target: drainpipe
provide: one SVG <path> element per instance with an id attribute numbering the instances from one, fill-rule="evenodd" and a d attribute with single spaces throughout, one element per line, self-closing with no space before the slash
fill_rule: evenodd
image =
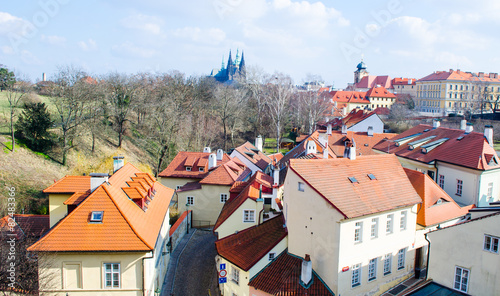
<path id="1" fill-rule="evenodd" d="M 429 233 L 426 233 L 425 236 L 425 238 L 428 243 L 428 250 L 426 266 L 426 272 L 425 281 L 429 280 L 428 279 L 429 273 L 429 263 L 430 255 L 431 243 L 428 238 L 427 235 Z"/>
<path id="2" fill-rule="evenodd" d="M 258 203 L 262 203 L 262 208 L 259 212 L 258 217 L 258 224 L 256 225 L 260 225 L 261 223 L 261 215 L 264 210 L 263 200 L 262 195 L 262 183 L 260 186 L 259 194 L 259 198 L 255 201 L 257 202 L 257 206 L 260 204 Z"/>
<path id="3" fill-rule="evenodd" d="M 439 174 L 438 172 L 437 161 L 435 161 L 434 164 L 434 166 L 436 170 L 436 172 L 434 180 L 437 184 L 438 182 L 438 178 Z M 445 189 L 443 188 L 442 188 L 443 190 Z"/>
<path id="4" fill-rule="evenodd" d="M 154 250 L 154 248 L 151 252 L 151 257 L 143 257 L 142 260 L 142 287 L 143 295 L 147 295 L 145 289 L 145 260 L 148 259 L 154 258 L 153 254 Z"/>

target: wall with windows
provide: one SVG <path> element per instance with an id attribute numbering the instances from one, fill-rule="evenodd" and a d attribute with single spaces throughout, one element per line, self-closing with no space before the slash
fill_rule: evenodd
<path id="1" fill-rule="evenodd" d="M 240 231 L 253 226 L 258 223 L 258 216 L 259 212 L 263 209 L 263 202 L 259 203 L 251 199 L 247 198 L 233 214 L 226 219 L 216 230 L 219 239 L 223 238 L 229 235 L 233 234 L 237 231 Z M 254 210 L 254 217 L 253 221 L 245 221 L 244 210 Z M 258 209 L 258 203 L 260 206 Z"/>
<path id="2" fill-rule="evenodd" d="M 445 286 L 473 295 L 500 295 L 500 281 L 497 279 L 500 272 L 500 255 L 498 252 L 498 244 L 495 249 L 494 241 L 487 238 L 500 238 L 500 230 L 498 226 L 500 223 L 500 215 L 493 216 L 476 220 L 428 233 L 427 236 L 430 241 L 429 276 L 436 282 Z"/>
<path id="3" fill-rule="evenodd" d="M 373 115 L 348 128 L 348 131 L 361 132 L 367 132 L 370 125 L 373 129 L 373 133 L 383 133 L 384 131 L 384 124 L 380 118 L 376 115 Z"/>
<path id="4" fill-rule="evenodd" d="M 178 192 L 178 208 L 181 213 L 187 210 L 193 210 L 193 227 L 202 226 L 214 225 L 224 204 L 221 200 L 221 194 L 225 194 L 228 198 L 230 186 L 212 185 L 203 184 L 201 189 Z M 186 206 L 189 197 L 190 206 Z"/>
<path id="5" fill-rule="evenodd" d="M 68 252 L 53 254 L 41 253 L 39 259 L 40 289 L 52 291 L 47 295 L 85 295 L 120 295 L 128 296 L 143 295 L 142 286 L 143 288 L 143 258 L 151 256 L 147 253 L 142 252 L 130 253 L 87 253 Z M 105 264 L 114 264 L 118 264 L 118 270 L 114 267 L 106 271 Z M 106 282 L 106 274 L 109 273 L 108 280 Z"/>
<path id="6" fill-rule="evenodd" d="M 186 184 L 186 183 L 193 182 L 197 181 L 199 179 L 180 178 L 170 178 L 160 177 L 158 178 L 161 184 L 165 186 L 173 189 L 177 189 L 180 186 L 182 186 Z"/>
<path id="7" fill-rule="evenodd" d="M 464 205 L 477 204 L 478 194 L 478 189 L 481 171 L 466 168 L 454 165 L 439 162 L 438 164 L 439 174 L 444 176 L 444 189 L 449 196 L 462 206 Z M 459 185 L 460 182 L 461 180 L 461 189 Z"/>

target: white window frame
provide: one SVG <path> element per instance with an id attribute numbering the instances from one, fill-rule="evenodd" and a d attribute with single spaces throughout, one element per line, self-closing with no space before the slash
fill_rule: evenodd
<path id="1" fill-rule="evenodd" d="M 351 287 L 353 288 L 361 285 L 361 264 L 359 263 L 352 266 L 351 281 Z"/>
<path id="2" fill-rule="evenodd" d="M 458 196 L 462 196 L 463 190 L 463 180 L 457 179 L 456 191 L 456 195 Z"/>
<path id="3" fill-rule="evenodd" d="M 192 167 L 190 166 L 186 166 L 186 171 L 192 171 Z"/>
<path id="4" fill-rule="evenodd" d="M 386 228 L 386 234 L 391 234 L 393 233 L 394 219 L 394 214 L 389 214 L 387 215 Z"/>
<path id="5" fill-rule="evenodd" d="M 456 266 L 455 267 L 454 282 L 453 289 L 463 292 L 467 293 L 468 289 L 469 280 L 470 274 L 470 270 L 462 267 Z"/>
<path id="6" fill-rule="evenodd" d="M 193 206 L 194 206 L 195 202 L 194 196 L 187 196 L 186 199 L 186 205 Z"/>
<path id="7" fill-rule="evenodd" d="M 368 282 L 375 280 L 376 280 L 377 276 L 377 264 L 378 258 L 374 258 L 370 260 L 368 266 Z"/>
<path id="8" fill-rule="evenodd" d="M 484 237 L 483 250 L 489 252 L 497 254 L 499 253 L 499 244 L 500 238 L 495 236 L 487 235 L 485 233 Z"/>
<path id="9" fill-rule="evenodd" d="M 225 203 L 228 199 L 228 194 L 224 193 L 221 193 L 220 196 L 220 203 Z"/>
<path id="10" fill-rule="evenodd" d="M 489 182 L 487 186 L 487 199 L 491 199 L 493 196 L 493 182 Z"/>
<path id="11" fill-rule="evenodd" d="M 439 181 L 439 185 L 443 190 L 444 188 L 445 176 L 440 174 L 439 176 L 438 183 Z"/>
<path id="12" fill-rule="evenodd" d="M 403 211 L 401 212 L 400 221 L 400 231 L 402 231 L 406 230 L 407 224 L 407 211 Z"/>
<path id="13" fill-rule="evenodd" d="M 391 273 L 392 271 L 392 253 L 389 253 L 384 256 L 384 271 L 383 269 L 384 275 L 387 275 Z"/>
<path id="14" fill-rule="evenodd" d="M 184 185 L 176 185 L 176 190 L 178 190 Z"/>
<path id="15" fill-rule="evenodd" d="M 362 241 L 362 236 L 363 222 L 357 222 L 355 223 L 354 238 L 354 242 L 357 243 L 361 243 Z"/>
<path id="16" fill-rule="evenodd" d="M 371 227 L 370 237 L 373 239 L 378 237 L 378 231 L 379 225 L 378 227 L 379 218 L 372 218 Z"/>
<path id="17" fill-rule="evenodd" d="M 254 223 L 255 221 L 255 210 L 248 209 L 244 209 L 243 212 L 243 222 L 246 223 Z M 251 215 L 249 214 L 252 213 Z"/>
<path id="18" fill-rule="evenodd" d="M 238 285 L 239 285 L 239 269 L 238 269 L 233 266 L 231 266 L 231 281 L 232 281 Z"/>
<path id="19" fill-rule="evenodd" d="M 397 269 L 400 270 L 405 268 L 406 254 L 406 248 L 405 248 L 398 250 L 398 256 L 397 258 L 398 262 Z"/>
<path id="20" fill-rule="evenodd" d="M 120 289 L 121 287 L 121 267 L 119 262 L 106 262 L 104 263 L 103 264 L 103 273 L 102 271 L 103 279 L 103 288 L 112 289 Z M 118 274 L 118 286 L 115 286 L 114 281 L 115 281 L 113 278 L 115 274 Z M 107 285 L 107 280 L 106 278 L 108 274 L 111 276 L 111 286 Z M 110 272 L 108 272 L 106 268 L 108 266 L 112 267 Z M 119 266 L 118 267 L 118 271 L 114 269 L 115 265 Z"/>
<path id="21" fill-rule="evenodd" d="M 103 211 L 92 211 L 91 213 L 90 222 L 93 223 L 102 223 L 103 221 Z"/>
<path id="22" fill-rule="evenodd" d="M 204 172 L 204 170 L 205 172 L 204 167 L 199 167 L 198 170 L 199 168 L 199 172 Z"/>
<path id="23" fill-rule="evenodd" d="M 298 182 L 298 191 L 303 192 L 305 191 L 305 184 L 302 182 Z"/>

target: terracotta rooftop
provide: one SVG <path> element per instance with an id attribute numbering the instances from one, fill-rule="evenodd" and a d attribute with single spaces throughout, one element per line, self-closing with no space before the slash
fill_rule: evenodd
<path id="1" fill-rule="evenodd" d="M 377 116 L 375 112 L 367 112 L 363 110 L 357 109 L 353 109 L 352 111 L 343 118 L 336 118 L 332 120 L 325 124 L 325 128 L 327 124 L 331 124 L 333 129 L 341 129 L 342 125 L 346 125 L 347 129 L 358 123 L 372 116 Z"/>
<path id="2" fill-rule="evenodd" d="M 208 173 L 208 158 L 211 153 L 201 152 L 190 152 L 180 151 L 175 157 L 165 170 L 164 170 L 158 175 L 159 177 L 180 178 L 184 178 L 203 179 Z M 229 156 L 225 152 L 223 155 L 222 161 L 217 161 L 217 166 L 230 160 Z M 185 167 L 191 167 L 191 171 L 187 171 Z M 201 167 L 203 171 L 199 171 Z"/>
<path id="3" fill-rule="evenodd" d="M 412 78 L 394 78 L 392 81 L 392 85 L 415 85 L 417 80 L 418 79 Z"/>
<path id="4" fill-rule="evenodd" d="M 373 87 L 367 92 L 366 96 L 370 98 L 374 97 L 379 98 L 396 98 L 396 96 L 392 93 L 382 86 L 378 87 Z"/>
<path id="5" fill-rule="evenodd" d="M 284 155 L 284 157 L 280 160 L 279 165 L 280 169 L 287 165 L 291 159 L 297 158 L 305 155 L 308 140 L 315 141 L 316 147 L 317 155 L 322 158 L 323 154 L 324 146 L 319 142 L 320 132 L 317 130 L 310 135 L 310 136 Z M 336 157 L 333 151 L 328 147 L 328 153 L 330 158 L 334 158 Z"/>
<path id="6" fill-rule="evenodd" d="M 277 153 L 269 155 L 268 156 L 272 161 L 273 165 L 277 164 L 283 157 L 284 155 L 280 152 Z"/>
<path id="7" fill-rule="evenodd" d="M 363 88 L 368 89 L 380 85 L 386 88 L 386 89 L 390 89 L 393 88 L 391 84 L 391 79 L 389 76 L 385 75 L 386 76 L 381 76 L 367 75 L 362 78 L 358 83 L 353 86 L 356 88 Z"/>
<path id="8" fill-rule="evenodd" d="M 343 103 L 360 103 L 369 104 L 370 102 L 367 98 L 366 96 L 367 92 L 353 91 L 333 91 L 329 93 L 330 99 L 332 102 Z"/>
<path id="9" fill-rule="evenodd" d="M 251 170 L 241 163 L 237 158 L 233 158 L 217 167 L 209 172 L 209 174 L 200 181 L 200 184 L 204 184 L 221 185 L 231 186 L 234 182 L 239 181 L 243 181 L 251 175 Z"/>
<path id="10" fill-rule="evenodd" d="M 422 200 L 422 204 L 418 205 L 417 216 L 417 223 L 424 226 L 430 226 L 445 222 L 466 215 L 470 209 L 474 207 L 473 205 L 461 207 L 440 187 L 426 174 L 413 170 L 404 168 L 405 172 L 417 193 L 418 193 Z"/>
<path id="11" fill-rule="evenodd" d="M 272 160 L 262 152 L 257 149 L 254 145 L 247 141 L 247 142 L 240 146 L 235 148 L 234 150 L 235 150 L 241 154 L 241 155 L 254 164 L 259 168 L 263 170 L 270 164 Z"/>
<path id="12" fill-rule="evenodd" d="M 353 160 L 346 158 L 310 160 L 291 159 L 290 168 L 328 202 L 347 218 L 352 218 L 413 205 L 421 203 L 421 199 L 412 186 L 398 160 L 394 155 L 370 155 L 366 156 L 360 156 Z M 374 174 L 375 180 L 371 179 L 367 174 Z"/>
<path id="13" fill-rule="evenodd" d="M 12 218 L 15 220 L 16 225 L 13 230 L 20 235 L 28 235 L 32 237 L 39 237 L 43 235 L 50 227 L 50 222 L 49 215 L 43 215 L 21 214 L 14 214 Z M 9 220 L 10 216 L 4 216 L 0 221 L 0 229 L 3 231 L 10 232 Z"/>
<path id="14" fill-rule="evenodd" d="M 302 259 L 294 255 L 290 254 L 285 250 L 262 270 L 262 271 L 249 280 L 249 285 L 268 294 L 280 296 L 297 295 L 319 296 L 334 295 L 334 294 L 326 285 L 318 275 L 313 270 L 312 278 L 312 282 L 308 288 L 306 288 L 300 284 L 301 277 Z"/>
<path id="15" fill-rule="evenodd" d="M 374 133 L 370 136 L 365 132 L 359 132 L 347 131 L 346 135 L 339 131 L 332 131 L 332 135 L 329 136 L 328 144 L 330 148 L 334 153 L 338 157 L 343 157 L 345 149 L 347 143 L 354 141 L 356 145 L 356 155 L 373 155 L 378 153 L 373 151 L 373 147 L 379 143 L 385 142 L 385 139 L 390 139 L 398 134 L 390 133 Z"/>
<path id="16" fill-rule="evenodd" d="M 90 188 L 90 182 L 91 176 L 65 176 L 44 190 L 42 191 L 47 194 L 54 193 L 63 193 L 67 194 L 71 193 L 72 194 L 78 192 L 87 192 Z"/>
<path id="17" fill-rule="evenodd" d="M 283 215 L 279 215 L 276 217 L 268 220 L 259 225 L 251 227 L 232 235 L 220 239 L 215 242 L 217 251 L 219 255 L 244 270 L 247 271 L 253 266 L 275 246 L 288 235 L 285 227 L 284 229 L 284 222 Z"/>
<path id="18" fill-rule="evenodd" d="M 58 223 L 38 241 L 27 250 L 32 251 L 149 251 L 154 248 L 160 230 L 165 218 L 174 190 L 166 187 L 157 182 L 150 174 L 143 173 L 131 164 L 127 163 L 109 178 L 108 182 L 101 185 L 93 192 L 70 213 Z M 136 185 L 136 191 L 145 194 L 140 200 L 132 200 L 125 192 L 124 188 L 130 188 L 127 182 L 135 181 L 133 179 L 147 183 L 151 182 L 154 187 L 149 187 L 146 191 Z M 90 218 L 93 211 L 103 211 L 102 222 L 91 222 Z"/>
<path id="19" fill-rule="evenodd" d="M 484 170 L 499 169 L 500 167 L 498 158 L 494 149 L 490 146 L 482 133 L 475 132 L 467 133 L 460 129 L 443 128 L 443 127 L 434 128 L 429 125 L 420 124 L 392 138 L 388 146 L 386 142 L 375 145 L 374 149 L 384 152 L 394 154 L 400 157 L 405 158 L 424 163 L 431 163 L 435 161 L 440 161 L 479 170 Z"/>
<path id="20" fill-rule="evenodd" d="M 458 70 L 454 70 L 450 69 L 449 71 L 437 71 L 426 76 L 418 80 L 418 82 L 432 81 L 447 80 L 461 81 L 480 82 L 492 82 L 496 83 L 500 82 L 500 80 L 497 73 L 481 73 L 483 72 L 476 73 L 466 72 Z"/>

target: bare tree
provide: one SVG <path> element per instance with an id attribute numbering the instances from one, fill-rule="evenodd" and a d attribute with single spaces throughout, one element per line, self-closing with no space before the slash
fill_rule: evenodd
<path id="1" fill-rule="evenodd" d="M 287 117 L 289 104 L 292 94 L 292 81 L 290 77 L 281 73 L 276 73 L 267 80 L 266 89 L 265 101 L 276 132 L 276 151 L 279 152 L 281 140 L 281 135 L 284 124 Z"/>
<path id="2" fill-rule="evenodd" d="M 266 75 L 262 69 L 257 67 L 249 67 L 247 73 L 247 78 L 243 88 L 247 89 L 247 93 L 248 97 L 247 104 L 249 110 L 247 119 L 252 127 L 254 133 L 254 137 L 256 137 L 263 134 L 263 125 L 265 118 L 265 109 L 266 107 L 264 99 L 265 93 L 265 88 L 264 86 L 266 78 Z"/>
<path id="3" fill-rule="evenodd" d="M 30 83 L 23 81 L 18 81 L 13 84 L 7 84 L 6 89 L 7 93 L 6 95 L 9 106 L 10 123 L 9 127 L 12 141 L 12 146 L 11 151 L 14 152 L 15 150 L 15 134 L 14 121 L 20 102 L 24 99 L 25 95 L 29 93 L 31 89 Z"/>
<path id="4" fill-rule="evenodd" d="M 220 84 L 222 85 L 218 85 L 215 91 L 214 98 L 212 106 L 215 116 L 219 119 L 222 125 L 223 129 L 223 147 L 224 151 L 227 151 L 227 131 L 229 126 L 235 127 L 239 114 L 241 110 L 241 106 L 243 101 L 243 91 L 239 89 L 229 86 Z"/>
<path id="5" fill-rule="evenodd" d="M 329 100 L 325 97 L 321 96 L 317 91 L 307 91 L 298 93 L 298 101 L 302 107 L 303 113 L 302 117 L 307 119 L 307 128 L 310 135 L 313 132 L 316 126 L 316 124 L 329 106 Z"/>

